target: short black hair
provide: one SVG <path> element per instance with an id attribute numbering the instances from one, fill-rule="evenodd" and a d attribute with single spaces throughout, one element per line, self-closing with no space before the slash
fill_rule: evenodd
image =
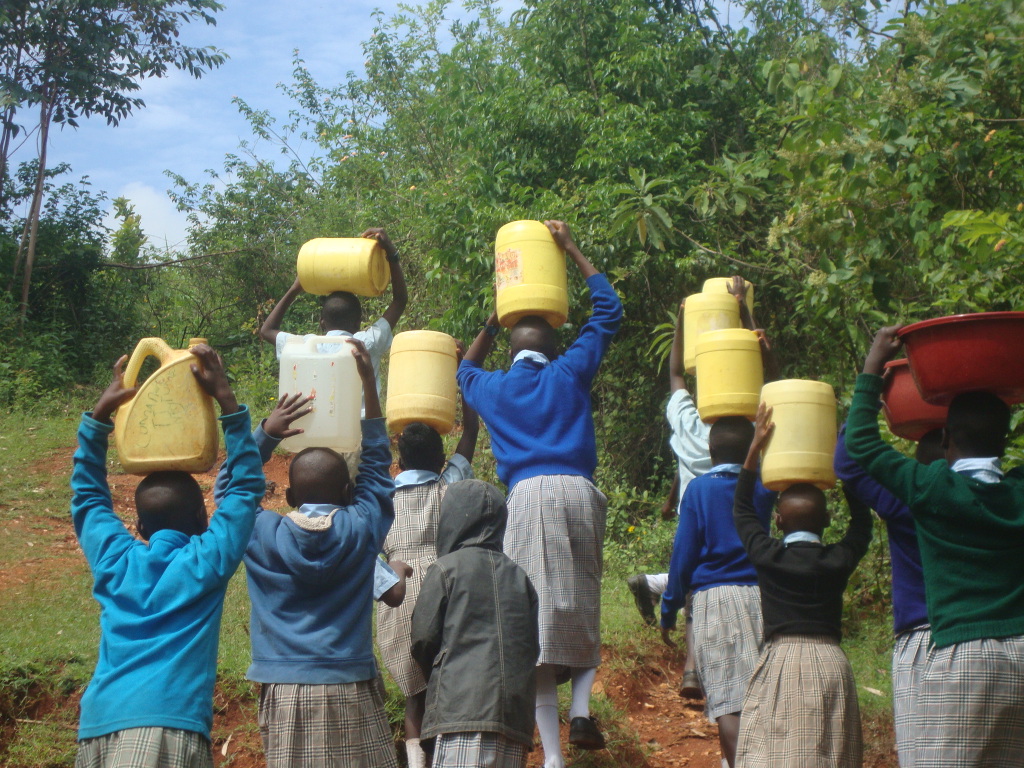
<path id="1" fill-rule="evenodd" d="M 405 470 L 425 470 L 440 473 L 445 463 L 445 455 L 443 441 L 439 433 L 427 424 L 420 422 L 414 422 L 407 425 L 402 432 L 397 441 L 401 468 Z"/>
<path id="2" fill-rule="evenodd" d="M 727 416 L 718 419 L 711 427 L 709 433 L 709 450 L 714 464 L 728 463 L 741 464 L 745 462 L 754 434 L 754 426 L 749 420 L 742 416 Z"/>
<path id="3" fill-rule="evenodd" d="M 309 447 L 299 452 L 293 457 L 289 466 L 289 490 L 296 506 L 309 503 L 341 504 L 344 500 L 345 490 L 351 480 L 345 458 L 332 449 L 319 447 Z"/>
<path id="4" fill-rule="evenodd" d="M 137 487 L 135 494 L 139 532 L 147 539 L 160 530 L 175 530 L 189 536 L 198 535 L 205 531 L 205 501 L 198 483 L 191 474 L 181 471 L 158 471 L 145 476 Z"/>
<path id="5" fill-rule="evenodd" d="M 940 427 L 931 430 L 920 438 L 915 453 L 915 458 L 919 463 L 927 465 L 937 460 L 944 458 L 943 438 L 943 429 Z"/>
<path id="6" fill-rule="evenodd" d="M 325 330 L 340 330 L 354 333 L 358 331 L 361 321 L 361 305 L 358 298 L 354 294 L 344 291 L 337 291 L 328 295 L 323 301 L 321 311 L 321 320 Z"/>
<path id="7" fill-rule="evenodd" d="M 1010 424 L 1010 408 L 1002 399 L 992 393 L 984 391 L 972 391 L 956 395 L 950 403 L 947 417 L 946 430 L 949 439 L 960 453 L 967 457 L 1002 457 Z"/>
<path id="8" fill-rule="evenodd" d="M 821 535 L 829 523 L 829 517 L 826 498 L 822 490 L 813 484 L 799 483 L 791 486 L 780 493 L 776 507 L 782 520 L 782 528 L 787 534 L 796 531 L 808 531 Z"/>
<path id="9" fill-rule="evenodd" d="M 522 318 L 514 325 L 510 334 L 510 342 L 511 352 L 513 356 L 524 350 L 540 352 L 552 360 L 557 356 L 558 344 L 557 333 L 548 322 L 541 317 L 531 315 Z"/>

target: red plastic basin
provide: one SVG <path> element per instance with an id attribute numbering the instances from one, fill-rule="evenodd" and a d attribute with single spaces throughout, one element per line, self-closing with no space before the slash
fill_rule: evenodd
<path id="1" fill-rule="evenodd" d="M 1024 312 L 993 312 L 942 317 L 909 325 L 899 330 L 899 337 L 903 340 L 913 376 L 922 397 L 930 404 L 946 405 L 959 393 L 975 390 L 985 390 L 1000 396 L 1010 404 L 1024 402 Z"/>
<path id="2" fill-rule="evenodd" d="M 908 360 L 901 359 L 886 363 L 886 379 L 882 397 L 883 413 L 892 433 L 908 440 L 919 441 L 928 431 L 945 426 L 948 408 L 944 406 L 931 405 L 922 398 L 912 376 Z"/>

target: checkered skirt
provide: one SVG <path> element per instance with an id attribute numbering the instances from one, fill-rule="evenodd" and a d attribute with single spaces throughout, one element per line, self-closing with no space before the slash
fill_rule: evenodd
<path id="1" fill-rule="evenodd" d="M 693 593 L 693 624 L 695 665 L 705 692 L 707 718 L 714 720 L 723 715 L 741 712 L 749 681 L 760 657 L 763 643 L 763 624 L 759 588 L 755 586 L 725 585 Z"/>
<path id="2" fill-rule="evenodd" d="M 395 520 L 382 548 L 387 560 L 401 560 L 413 567 L 413 573 L 406 581 L 406 593 L 403 603 L 394 609 L 378 602 L 377 640 L 384 665 L 404 695 L 410 697 L 426 690 L 427 684 L 422 672 L 410 653 L 411 620 L 422 581 L 427 569 L 436 559 L 436 535 L 441 502 L 448 483 L 441 481 L 400 488 L 395 492 Z"/>
<path id="3" fill-rule="evenodd" d="M 924 627 L 900 633 L 895 639 L 892 660 L 892 680 L 895 736 L 900 768 L 909 768 L 916 765 L 915 758 L 915 731 L 912 720 L 917 711 L 920 686 L 920 678 L 926 663 L 931 638 L 930 627 Z"/>
<path id="4" fill-rule="evenodd" d="M 914 744 L 915 768 L 959 767 L 1018 768 L 1024 764 L 1024 635 L 999 639 L 981 639 L 930 649 L 921 675 L 917 709 L 911 721 L 916 738 Z"/>
<path id="5" fill-rule="evenodd" d="M 508 500 L 509 521 L 504 540 L 504 553 L 526 571 L 539 598 L 540 652 L 538 663 L 580 668 L 596 667 L 600 662 L 600 593 L 607 498 L 585 477 L 565 475 L 543 475 L 515 483 Z"/>
<path id="6" fill-rule="evenodd" d="M 74 768 L 213 768 L 211 745 L 207 737 L 197 732 L 161 727 L 143 727 L 120 730 L 103 736 L 79 741 Z"/>
<path id="7" fill-rule="evenodd" d="M 385 714 L 381 681 L 376 679 L 354 683 L 322 685 L 294 684 L 262 684 L 258 715 L 258 722 L 269 768 L 345 766 L 349 768 L 397 768 L 398 764 L 392 734 Z"/>
<path id="8" fill-rule="evenodd" d="M 781 635 L 768 642 L 753 674 L 743 705 L 736 762 L 737 768 L 862 768 L 862 735 L 856 688 L 850 664 L 835 638 L 821 635 Z"/>
<path id="9" fill-rule="evenodd" d="M 468 732 L 464 733 L 446 733 L 438 736 L 431 768 L 525 768 L 529 749 L 528 745 L 508 738 L 500 734 L 489 732 Z"/>

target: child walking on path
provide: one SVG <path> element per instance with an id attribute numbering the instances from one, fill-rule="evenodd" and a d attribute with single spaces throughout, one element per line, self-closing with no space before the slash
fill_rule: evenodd
<path id="1" fill-rule="evenodd" d="M 932 642 L 920 679 L 917 710 L 912 722 L 915 733 L 915 767 L 1020 766 L 1024 748 L 1024 467 L 1003 473 L 1000 463 L 1009 429 L 1011 411 L 1001 399 L 985 391 L 960 394 L 950 403 L 943 441 L 946 459 L 925 466 L 902 455 L 881 441 L 877 420 L 884 364 L 899 350 L 898 325 L 879 330 L 857 382 L 847 425 L 846 446 L 850 456 L 883 486 L 908 505 L 915 518 L 922 561 Z"/>
<path id="2" fill-rule="evenodd" d="M 402 471 L 395 479 L 395 521 L 383 545 L 385 558 L 402 561 L 411 567 L 412 573 L 406 582 L 405 602 L 394 608 L 381 606 L 378 611 L 377 639 L 384 664 L 406 698 L 405 717 L 405 744 L 409 768 L 425 768 L 426 759 L 420 744 L 427 682 L 410 652 L 410 630 L 413 611 L 425 571 L 437 558 L 436 534 L 442 500 L 450 484 L 473 477 L 471 464 L 479 431 L 479 417 L 463 400 L 463 434 L 446 468 L 442 437 L 430 426 L 417 422 L 407 426 L 398 439 L 399 465 Z"/>
<path id="3" fill-rule="evenodd" d="M 603 356 L 621 322 L 622 308 L 614 289 L 577 248 L 564 222 L 546 221 L 556 241 L 574 261 L 589 286 L 594 310 L 570 348 L 558 356 L 555 330 L 540 317 L 527 317 L 517 323 L 511 334 L 512 367 L 507 371 L 485 372 L 482 366 L 499 328 L 494 314 L 473 342 L 456 375 L 467 402 L 480 413 L 489 430 L 499 477 L 510 489 L 508 500 L 509 523 L 504 542 L 505 553 L 526 571 L 538 593 L 540 608 L 540 654 L 537 681 L 537 721 L 545 754 L 545 768 L 563 768 L 559 735 L 556 678 L 568 668 L 573 683 L 569 742 L 583 749 L 604 748 L 604 738 L 590 714 L 590 696 L 600 658 L 600 590 L 607 498 L 592 484 L 597 455 L 590 390 Z"/>
<path id="4" fill-rule="evenodd" d="M 763 624 L 756 572 L 748 559 L 733 522 L 733 504 L 739 473 L 754 434 L 754 426 L 742 416 L 720 418 L 710 429 L 709 441 L 713 467 L 689 483 L 683 498 L 669 572 L 668 585 L 663 597 L 661 622 L 663 639 L 670 645 L 669 631 L 675 627 L 677 614 L 692 590 L 694 644 L 686 649 L 693 658 L 705 692 L 707 717 L 719 725 L 719 742 L 728 765 L 734 764 L 743 700 L 752 672 L 762 652 Z M 763 530 L 768 531 L 775 495 L 757 483 L 753 502 Z"/>
<path id="5" fill-rule="evenodd" d="M 779 494 L 776 522 L 786 537 L 780 541 L 767 534 L 754 508 L 753 499 L 760 453 L 772 431 L 771 409 L 760 404 L 754 436 L 736 488 L 734 519 L 736 530 L 758 575 L 766 645 L 751 680 L 743 705 L 736 764 L 741 768 L 776 768 L 783 765 L 804 768 L 859 768 L 862 764 L 862 736 L 856 688 L 850 664 L 840 647 L 843 594 L 849 578 L 868 548 L 873 528 L 869 508 L 847 493 L 851 519 L 847 534 L 836 544 L 822 545 L 821 536 L 829 521 L 824 494 L 812 485 L 795 485 Z"/>
<path id="6" fill-rule="evenodd" d="M 834 472 L 851 493 L 873 509 L 886 525 L 888 536 L 892 574 L 892 594 L 895 642 L 892 657 L 892 680 L 895 735 L 900 768 L 915 766 L 915 732 L 913 718 L 917 710 L 920 681 L 931 640 L 925 598 L 925 585 L 916 529 L 910 509 L 865 472 L 847 453 L 845 427 L 839 433 L 834 460 Z M 925 435 L 919 442 L 915 459 L 924 466 L 941 458 L 941 428 Z"/>
<path id="7" fill-rule="evenodd" d="M 398 765 L 384 706 L 371 637 L 374 564 L 393 519 L 390 449 L 369 356 L 361 342 L 350 338 L 363 386 L 366 405 L 360 471 L 353 489 L 343 457 L 328 449 L 307 448 L 291 460 L 286 498 L 294 510 L 286 515 L 260 511 L 245 557 L 251 606 L 250 630 L 253 660 L 246 677 L 262 684 L 258 717 L 269 768 L 296 766 L 316 768 L 339 765 L 355 768 L 386 768 Z"/>
<path id="8" fill-rule="evenodd" d="M 136 495 L 140 541 L 131 535 L 114 512 L 106 475 L 106 455 L 113 411 L 137 391 L 123 387 L 123 357 L 114 365 L 114 379 L 91 412 L 82 416 L 71 482 L 73 494 L 71 511 L 76 533 L 94 578 L 93 594 L 99 604 L 101 634 L 97 667 L 81 702 L 77 768 L 131 768 L 142 765 L 213 768 L 210 739 L 221 615 L 226 586 L 237 568 L 252 530 L 256 507 L 265 490 L 264 477 L 251 435 L 248 409 L 237 404 L 217 353 L 205 344 L 191 349 L 199 364 L 191 367 L 202 388 L 219 402 L 227 455 L 225 466 L 227 480 L 215 514 L 208 522 L 201 490 L 192 475 L 181 472 L 153 472 L 139 484 Z"/>
<path id="9" fill-rule="evenodd" d="M 524 768 L 533 741 L 536 661 L 539 653 L 537 596 L 525 572 L 501 552 L 508 513 L 503 496 L 497 488 L 475 479 L 452 484 L 443 498 L 437 532 L 437 557 L 425 575 L 412 621 L 412 653 L 429 682 L 422 739 L 437 737 L 432 768 Z"/>

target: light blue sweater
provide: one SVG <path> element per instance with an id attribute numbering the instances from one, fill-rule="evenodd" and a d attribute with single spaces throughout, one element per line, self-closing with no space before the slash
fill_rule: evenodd
<path id="1" fill-rule="evenodd" d="M 236 570 L 252 531 L 256 506 L 266 489 L 260 459 L 251 435 L 248 409 L 243 406 L 239 412 L 221 417 L 227 452 L 227 469 L 230 479 L 207 531 L 193 538 L 169 529 L 154 533 L 148 544 L 134 538 L 114 512 L 106 475 L 106 455 L 111 427 L 83 414 L 71 482 L 73 494 L 71 512 L 76 531 L 94 578 L 93 595 L 101 607 L 99 656 L 94 675 L 81 701 L 79 739 L 87 739 L 134 727 L 167 727 L 198 732 L 209 738 L 213 714 L 212 703 L 223 601 L 228 581 Z"/>

